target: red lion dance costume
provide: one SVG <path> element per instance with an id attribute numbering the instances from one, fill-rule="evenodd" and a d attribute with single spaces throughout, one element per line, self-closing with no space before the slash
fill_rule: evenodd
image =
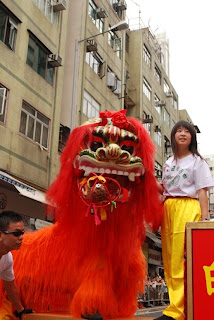
<path id="1" fill-rule="evenodd" d="M 55 208 L 55 224 L 40 230 L 32 234 L 25 235 L 21 249 L 14 253 L 14 268 L 17 286 L 25 307 L 33 308 L 37 312 L 71 313 L 73 317 L 97 318 L 130 317 L 135 313 L 137 305 L 137 292 L 145 290 L 143 281 L 146 275 L 146 262 L 141 250 L 141 246 L 145 238 L 145 223 L 154 229 L 158 227 L 161 219 L 161 208 L 154 173 L 154 147 L 146 131 L 138 120 L 131 118 L 126 118 L 126 110 L 116 112 L 100 112 L 100 119 L 95 119 L 73 130 L 66 147 L 61 157 L 61 168 L 58 176 L 47 193 L 47 199 Z"/>

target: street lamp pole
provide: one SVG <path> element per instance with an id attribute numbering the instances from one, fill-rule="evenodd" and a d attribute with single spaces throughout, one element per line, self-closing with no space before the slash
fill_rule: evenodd
<path id="1" fill-rule="evenodd" d="M 113 26 L 108 30 L 105 31 L 81 40 L 75 40 L 75 47 L 74 62 L 73 75 L 72 94 L 71 113 L 71 120 L 70 131 L 71 131 L 75 128 L 76 124 L 77 103 L 77 94 L 78 76 L 79 56 L 79 44 L 90 39 L 92 39 L 102 34 L 106 33 L 110 31 L 121 31 L 126 29 L 129 27 L 127 23 L 124 21 L 120 21 L 119 23 Z"/>

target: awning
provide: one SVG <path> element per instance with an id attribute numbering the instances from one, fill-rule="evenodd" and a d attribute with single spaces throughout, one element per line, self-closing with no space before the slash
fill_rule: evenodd
<path id="1" fill-rule="evenodd" d="M 156 246 L 160 248 L 162 247 L 161 244 L 161 240 L 160 239 L 156 237 L 156 235 L 148 230 L 146 230 L 146 236 L 152 240 L 153 241 L 154 241 Z"/>
<path id="2" fill-rule="evenodd" d="M 53 225 L 53 223 L 39 219 L 35 219 L 35 228 L 38 230 L 44 227 Z"/>
<path id="3" fill-rule="evenodd" d="M 0 182 L 1 180 L 14 186 L 21 195 L 32 199 L 36 201 L 41 202 L 48 204 L 48 203 L 45 198 L 45 193 L 30 186 L 22 182 L 6 173 L 0 170 Z"/>

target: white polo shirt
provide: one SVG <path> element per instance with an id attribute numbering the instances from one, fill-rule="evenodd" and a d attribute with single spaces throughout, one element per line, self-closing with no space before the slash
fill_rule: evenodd
<path id="1" fill-rule="evenodd" d="M 0 259 L 0 279 L 7 281 L 13 281 L 15 277 L 14 278 L 13 265 L 13 260 L 11 252 L 6 253 L 8 254 L 3 255 Z"/>
<path id="2" fill-rule="evenodd" d="M 209 189 L 214 187 L 214 182 L 209 168 L 206 162 L 197 155 L 191 154 L 183 158 L 175 160 L 173 156 L 168 159 L 164 165 L 163 169 L 163 173 L 162 184 L 164 188 L 163 196 L 178 197 L 185 197 L 198 198 L 197 191 L 203 188 Z"/>

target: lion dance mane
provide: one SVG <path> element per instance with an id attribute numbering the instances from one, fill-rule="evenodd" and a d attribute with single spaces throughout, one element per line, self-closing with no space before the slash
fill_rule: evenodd
<path id="1" fill-rule="evenodd" d="M 133 316 L 137 306 L 137 292 L 144 290 L 144 280 L 146 276 L 146 262 L 141 249 L 146 234 L 145 225 L 153 229 L 157 229 L 160 223 L 162 210 L 158 194 L 154 172 L 154 146 L 148 134 L 140 122 L 133 118 L 126 117 L 126 110 L 116 112 L 100 112 L 100 118 L 92 119 L 83 125 L 74 129 L 61 156 L 61 168 L 57 178 L 50 187 L 47 193 L 48 202 L 55 208 L 55 224 L 24 236 L 22 247 L 18 252 L 14 252 L 14 269 L 17 285 L 22 301 L 26 308 L 32 308 L 37 312 L 69 313 L 76 317 L 98 313 L 104 318 L 123 317 Z"/>

